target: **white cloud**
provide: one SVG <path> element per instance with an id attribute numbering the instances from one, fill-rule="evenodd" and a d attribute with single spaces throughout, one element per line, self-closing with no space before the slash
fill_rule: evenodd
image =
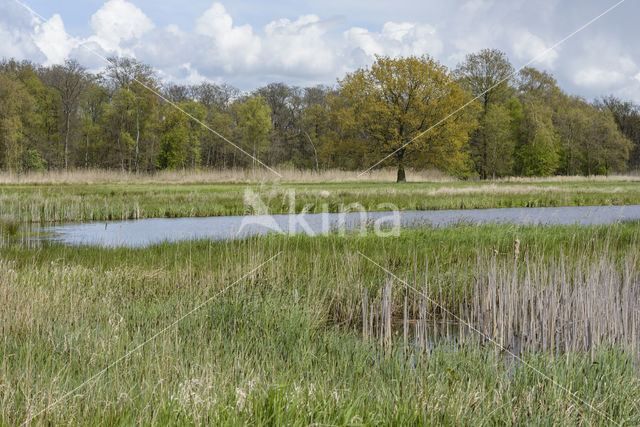
<path id="1" fill-rule="evenodd" d="M 386 22 L 380 32 L 371 32 L 365 28 L 354 27 L 344 32 L 345 45 L 351 50 L 359 50 L 371 59 L 375 55 L 404 56 L 428 54 L 432 56 L 437 56 L 441 54 L 443 49 L 443 44 L 436 34 L 436 30 L 432 25 L 424 24 Z"/>
<path id="2" fill-rule="evenodd" d="M 576 72 L 573 79 L 575 84 L 585 87 L 597 88 L 597 89 L 613 87 L 617 85 L 633 83 L 634 75 L 637 71 L 637 67 L 634 61 L 626 55 L 619 57 L 601 57 L 599 65 L 595 66 L 588 66 Z"/>
<path id="3" fill-rule="evenodd" d="M 35 33 L 33 39 L 35 44 L 42 52 L 46 57 L 45 65 L 60 64 L 67 58 L 77 42 L 68 35 L 65 29 L 64 24 L 60 15 L 56 14 L 53 17 L 41 25 L 35 26 Z"/>
<path id="4" fill-rule="evenodd" d="M 582 86 L 597 87 L 607 87 L 624 80 L 624 74 L 614 70 L 609 70 L 596 67 L 591 67 L 579 71 L 574 78 L 575 83 Z"/>
<path id="5" fill-rule="evenodd" d="M 108 52 L 116 52 L 120 54 L 133 54 L 132 45 L 141 39 L 143 35 L 149 32 L 155 27 L 152 21 L 136 6 L 132 3 L 122 0 L 109 0 L 92 16 L 90 22 L 91 28 L 95 31 L 95 35 L 90 37 L 89 41 L 97 43 L 102 49 Z"/>
<path id="6" fill-rule="evenodd" d="M 541 66 L 548 69 L 553 69 L 558 58 L 557 48 L 555 49 L 549 50 L 549 46 L 539 37 L 526 30 L 520 32 L 513 42 L 513 49 L 516 56 L 519 60 L 528 62 L 533 61 L 533 64 Z"/>
<path id="7" fill-rule="evenodd" d="M 202 45 L 198 44 L 192 46 L 194 50 L 202 49 L 210 51 L 211 59 L 217 63 L 228 72 L 234 72 L 240 67 L 250 66 L 257 63 L 261 45 L 261 39 L 254 35 L 251 25 L 233 26 L 233 19 L 226 11 L 223 5 L 215 2 L 197 21 L 195 33 L 203 37 Z"/>
<path id="8" fill-rule="evenodd" d="M 271 21 L 258 31 L 249 25 L 235 25 L 233 19 L 222 4 L 215 3 L 196 20 L 195 27 L 191 32 L 185 32 L 174 25 L 156 30 L 144 37 L 139 50 L 143 58 L 157 65 L 163 66 L 166 71 L 181 80 L 191 80 L 206 76 L 212 79 L 220 76 L 233 75 L 236 79 L 246 79 L 256 85 L 264 80 L 331 81 L 353 68 L 370 63 L 374 55 L 400 56 L 430 54 L 435 57 L 442 52 L 443 45 L 437 36 L 434 27 L 424 24 L 387 22 L 379 32 L 353 28 L 343 33 L 342 40 L 330 33 L 334 21 L 325 21 L 315 14 L 303 15 L 294 20 L 284 18 Z M 189 77 L 185 76 L 185 66 L 176 67 L 176 63 L 189 65 Z"/>
<path id="9" fill-rule="evenodd" d="M 181 69 L 184 70 L 186 75 L 183 80 L 187 84 L 198 84 L 207 81 L 207 78 L 199 73 L 197 69 L 194 69 L 190 63 L 186 63 L 181 66 Z"/>
<path id="10" fill-rule="evenodd" d="M 288 18 L 270 22 L 265 28 L 264 50 L 263 52 L 264 62 L 271 69 L 281 69 L 290 72 L 301 72 L 309 75 L 330 73 L 335 70 L 336 54 L 335 49 L 329 46 L 325 38 L 326 30 L 318 15 L 305 15 L 292 22 Z"/>
<path id="11" fill-rule="evenodd" d="M 39 60 L 44 60 L 43 55 L 35 44 L 33 38 L 34 28 L 38 21 L 25 10 L 15 3 L 3 2 L 0 5 L 0 58 L 8 58 Z"/>

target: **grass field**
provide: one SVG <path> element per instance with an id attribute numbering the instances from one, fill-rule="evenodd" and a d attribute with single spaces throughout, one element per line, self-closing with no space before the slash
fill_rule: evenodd
<path id="1" fill-rule="evenodd" d="M 0 247 L 0 425 L 258 424 L 331 425 L 430 424 L 638 425 L 640 421 L 640 274 L 640 229 L 637 222 L 595 227 L 458 226 L 444 229 L 404 229 L 398 237 L 382 238 L 374 235 L 272 236 L 225 242 L 200 241 L 158 245 L 142 249 L 106 249 L 41 243 L 29 248 L 13 243 Z M 99 183 L 75 176 L 26 182 L 9 181 L 0 186 L 0 226 L 5 234 L 16 234 L 24 222 L 95 219 L 141 217 L 243 214 L 245 188 L 251 186 L 275 212 L 288 211 L 288 190 L 295 189 L 298 210 L 308 203 L 339 210 L 339 205 L 358 202 L 368 208 L 389 201 L 404 209 L 640 203 L 638 185 L 634 178 L 523 180 L 476 183 L 449 181 L 397 185 L 370 181 L 333 183 L 296 182 L 283 184 L 182 182 L 119 182 L 110 174 Z M 461 327 L 456 318 L 468 319 L 480 333 Z M 513 341 L 523 342 L 516 358 L 510 354 Z"/>

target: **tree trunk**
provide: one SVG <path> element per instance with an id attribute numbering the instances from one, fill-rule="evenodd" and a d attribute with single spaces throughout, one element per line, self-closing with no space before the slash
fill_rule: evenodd
<path id="1" fill-rule="evenodd" d="M 88 169 L 88 164 L 89 146 L 89 131 L 87 131 L 86 139 L 86 143 L 85 160 L 85 169 Z"/>
<path id="2" fill-rule="evenodd" d="M 397 181 L 398 183 L 402 182 L 406 182 L 406 176 L 404 166 L 401 164 L 398 165 L 397 177 Z"/>
<path id="3" fill-rule="evenodd" d="M 136 110 L 136 129 L 137 133 L 136 135 L 135 156 L 135 170 L 137 174 L 139 171 L 139 143 L 140 135 L 139 116 L 139 112 L 137 108 Z"/>
<path id="4" fill-rule="evenodd" d="M 252 163 L 252 167 L 254 171 L 256 167 L 256 144 L 254 141 L 253 148 Z"/>
<path id="5" fill-rule="evenodd" d="M 124 164 L 124 156 L 123 149 L 121 141 L 121 137 L 119 133 L 118 138 L 118 143 L 120 154 L 121 171 L 123 172 L 125 171 Z"/>
<path id="6" fill-rule="evenodd" d="M 397 179 L 397 183 L 404 182 L 406 182 L 406 176 L 403 161 L 404 153 L 404 149 L 400 149 L 396 154 L 397 159 L 398 163 Z"/>
<path id="7" fill-rule="evenodd" d="M 65 143 L 64 150 L 64 156 L 65 170 L 68 169 L 68 150 L 69 138 L 70 128 L 69 130 L 70 124 L 70 114 L 67 114 L 66 121 Z"/>

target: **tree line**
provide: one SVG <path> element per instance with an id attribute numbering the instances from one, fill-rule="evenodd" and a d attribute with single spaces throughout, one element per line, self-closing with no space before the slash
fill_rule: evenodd
<path id="1" fill-rule="evenodd" d="M 25 61 L 5 60 L 0 63 L 0 168 L 13 172 L 87 168 L 104 168 L 135 172 L 150 172 L 163 169 L 257 167 L 255 158 L 272 166 L 314 170 L 329 169 L 361 170 L 371 167 L 397 167 L 399 181 L 405 180 L 405 167 L 420 169 L 435 168 L 460 177 L 494 178 L 507 176 L 592 175 L 639 169 L 640 163 L 640 106 L 611 96 L 591 102 L 562 92 L 552 74 L 529 67 L 515 72 L 506 55 L 497 49 L 486 49 L 470 55 L 452 71 L 429 56 L 400 58 L 378 57 L 373 64 L 348 74 L 333 86 L 297 87 L 275 82 L 249 93 L 225 84 L 202 83 L 195 85 L 164 84 L 150 66 L 130 58 L 110 58 L 110 65 L 99 74 L 91 74 L 75 60 L 47 67 Z"/>

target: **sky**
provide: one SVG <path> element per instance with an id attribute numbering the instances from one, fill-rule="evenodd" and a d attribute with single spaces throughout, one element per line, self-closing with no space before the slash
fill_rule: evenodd
<path id="1" fill-rule="evenodd" d="M 191 85 L 204 81 L 228 83 L 249 91 L 274 81 L 304 86 L 333 84 L 346 73 L 372 63 L 376 55 L 403 56 L 428 54 L 453 70 L 468 54 L 484 48 L 497 48 L 505 51 L 516 69 L 529 64 L 552 73 L 565 91 L 590 100 L 611 94 L 640 103 L 640 0 L 627 0 L 553 49 L 549 49 L 616 4 L 620 0 L 437 0 L 353 0 L 295 1 L 291 0 L 253 1 L 85 0 L 81 1 L 49 0 L 0 0 L 0 58 L 28 59 L 46 65 L 61 63 L 67 58 L 75 58 L 93 72 L 106 65 L 103 58 L 109 56 L 132 56 L 154 67 L 161 80 Z"/>

